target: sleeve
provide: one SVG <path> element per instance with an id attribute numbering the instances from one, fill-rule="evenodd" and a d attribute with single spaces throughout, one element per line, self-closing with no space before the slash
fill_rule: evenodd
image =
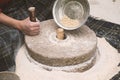
<path id="1" fill-rule="evenodd" d="M 0 7 L 0 12 L 1 14 L 2 10 Z"/>

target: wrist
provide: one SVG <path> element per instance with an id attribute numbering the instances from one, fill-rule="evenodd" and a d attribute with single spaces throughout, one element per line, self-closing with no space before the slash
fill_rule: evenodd
<path id="1" fill-rule="evenodd" d="M 16 20 L 15 25 L 14 23 L 14 27 L 18 29 L 18 30 L 22 30 L 21 25 L 21 21 L 20 20 Z"/>

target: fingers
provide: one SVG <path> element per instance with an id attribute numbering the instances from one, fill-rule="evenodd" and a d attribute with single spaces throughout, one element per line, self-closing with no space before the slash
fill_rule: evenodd
<path id="1" fill-rule="evenodd" d="M 31 22 L 29 23 L 30 27 L 40 27 L 40 22 Z"/>
<path id="2" fill-rule="evenodd" d="M 32 31 L 31 32 L 29 31 L 25 31 L 24 33 L 25 35 L 34 36 L 39 34 L 40 32 L 40 30 L 36 30 Z"/>
<path id="3" fill-rule="evenodd" d="M 33 27 L 28 28 L 31 30 L 29 31 L 36 31 L 40 30 L 40 27 L 35 26 Z"/>
<path id="4" fill-rule="evenodd" d="M 38 35 L 40 31 L 40 23 L 38 22 L 30 22 L 29 26 L 30 24 L 29 29 L 29 34 L 27 34 L 31 36 Z"/>
<path id="5" fill-rule="evenodd" d="M 37 19 L 37 22 L 31 22 L 29 18 L 27 18 L 21 21 L 21 27 L 22 29 L 21 30 L 24 34 L 32 36 L 37 35 L 40 33 L 40 23 Z"/>
<path id="6" fill-rule="evenodd" d="M 35 32 L 31 32 L 27 35 L 31 36 L 34 36 L 39 34 L 39 31 Z"/>

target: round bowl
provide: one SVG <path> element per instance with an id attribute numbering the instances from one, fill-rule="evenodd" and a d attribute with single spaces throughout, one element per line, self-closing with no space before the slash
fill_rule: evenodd
<path id="1" fill-rule="evenodd" d="M 73 30 L 78 28 L 82 26 L 86 21 L 89 16 L 90 9 L 89 4 L 87 0 L 56 0 L 53 6 L 53 17 L 58 26 L 64 29 L 69 30 Z"/>

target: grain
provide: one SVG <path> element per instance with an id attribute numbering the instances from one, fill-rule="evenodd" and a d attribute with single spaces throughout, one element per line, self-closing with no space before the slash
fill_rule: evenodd
<path id="1" fill-rule="evenodd" d="M 80 20 L 75 19 L 71 19 L 67 16 L 66 15 L 62 17 L 61 22 L 64 27 L 76 27 L 80 24 L 79 21 Z"/>

